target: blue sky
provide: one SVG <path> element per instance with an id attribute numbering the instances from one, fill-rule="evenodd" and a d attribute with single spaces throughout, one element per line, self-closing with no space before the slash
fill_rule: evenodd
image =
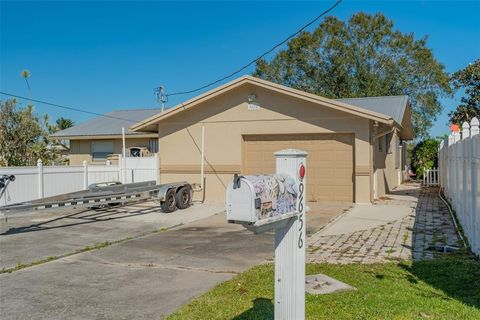
<path id="1" fill-rule="evenodd" d="M 158 107 L 153 92 L 154 86 L 165 85 L 167 92 L 192 89 L 228 74 L 276 44 L 331 5 L 334 1 L 282 2 L 93 2 L 40 2 L 0 1 L 0 90 L 26 96 L 28 92 L 20 71 L 27 68 L 31 73 L 30 82 L 33 98 L 103 113 L 116 109 Z M 396 27 L 403 32 L 413 32 L 417 38 L 428 36 L 428 46 L 432 48 L 437 59 L 444 64 L 448 72 L 454 72 L 480 57 L 480 1 L 345 1 L 330 14 L 345 20 L 355 12 L 362 11 L 372 13 L 381 12 L 394 21 Z M 458 104 L 460 93 L 455 98 L 442 100 L 445 109 L 430 132 L 433 136 L 448 132 L 448 112 Z M 53 119 L 62 116 L 81 122 L 93 116 L 36 104 L 38 113 L 48 113 Z M 169 106 L 187 99 L 192 96 L 171 97 Z"/>

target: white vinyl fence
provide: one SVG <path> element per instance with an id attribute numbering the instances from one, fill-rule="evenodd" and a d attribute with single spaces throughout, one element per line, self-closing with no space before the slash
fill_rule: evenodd
<path id="1" fill-rule="evenodd" d="M 462 133 L 456 132 L 449 136 L 448 139 L 442 142 L 439 149 L 439 158 L 440 182 L 445 194 L 455 210 L 461 225 L 474 253 L 480 256 L 480 145 L 479 122 L 478 118 L 473 118 L 470 125 L 465 122 L 462 127 Z"/>
<path id="2" fill-rule="evenodd" d="M 438 168 L 431 168 L 433 169 L 429 169 L 425 170 L 423 177 L 423 185 L 428 187 L 433 186 L 439 186 L 440 184 L 439 178 L 440 172 Z"/>
<path id="3" fill-rule="evenodd" d="M 153 154 L 155 155 L 151 157 L 127 157 L 123 158 L 120 154 L 119 161 L 121 173 L 121 177 L 118 179 L 125 183 L 129 183 L 156 180 L 158 184 L 159 182 L 160 173 L 159 168 L 159 159 L 157 154 Z"/>
<path id="4" fill-rule="evenodd" d="M 159 181 L 159 164 L 158 157 L 155 153 L 155 156 L 149 157 L 134 157 L 119 158 L 119 165 L 99 165 L 88 165 L 85 161 L 82 166 L 43 166 L 41 160 L 38 161 L 36 167 L 0 167 L 0 175 L 15 175 L 15 181 L 9 184 L 6 192 L 0 200 L 0 206 L 14 203 L 23 202 L 56 195 L 87 189 L 90 184 L 112 181 L 119 181 L 123 183 L 138 182 L 153 180 Z"/>

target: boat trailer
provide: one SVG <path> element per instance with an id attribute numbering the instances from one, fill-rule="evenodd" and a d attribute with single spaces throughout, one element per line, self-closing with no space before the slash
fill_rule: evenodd
<path id="1" fill-rule="evenodd" d="M 84 207 L 96 209 L 128 202 L 138 201 L 150 199 L 159 200 L 162 212 L 169 213 L 178 209 L 183 209 L 187 208 L 191 205 L 194 191 L 200 191 L 197 184 L 190 184 L 186 181 L 163 184 L 156 184 L 156 181 L 151 181 L 123 184 L 117 181 L 99 183 L 90 185 L 87 190 L 57 195 L 30 201 L 0 206 L 0 213 L 8 215 L 20 212 L 71 207 L 73 208 Z M 8 176 L 0 187 L 0 194 L 3 194 L 9 182 L 15 180 L 15 176 Z"/>

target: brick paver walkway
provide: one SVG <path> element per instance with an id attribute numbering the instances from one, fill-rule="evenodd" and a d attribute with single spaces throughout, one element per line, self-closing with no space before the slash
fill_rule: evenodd
<path id="1" fill-rule="evenodd" d="M 396 260 L 421 259 L 433 257 L 436 253 L 434 249 L 436 244 L 459 245 L 459 238 L 456 234 L 452 220 L 447 209 L 438 197 L 438 188 L 422 188 L 417 184 L 407 184 L 399 187 L 393 194 L 378 201 L 377 204 L 401 204 L 412 208 L 412 213 L 403 218 L 368 230 L 336 235 L 323 235 L 321 230 L 308 238 L 308 245 L 307 256 L 309 262 L 323 262 L 343 264 L 348 263 L 372 263 Z"/>

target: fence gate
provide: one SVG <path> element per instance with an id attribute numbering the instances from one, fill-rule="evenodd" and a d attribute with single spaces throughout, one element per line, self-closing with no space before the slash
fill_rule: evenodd
<path id="1" fill-rule="evenodd" d="M 439 169 L 437 168 L 431 168 L 433 169 L 428 169 L 424 172 L 423 179 L 423 185 L 428 187 L 433 186 L 439 186 L 440 184 L 440 178 Z"/>

